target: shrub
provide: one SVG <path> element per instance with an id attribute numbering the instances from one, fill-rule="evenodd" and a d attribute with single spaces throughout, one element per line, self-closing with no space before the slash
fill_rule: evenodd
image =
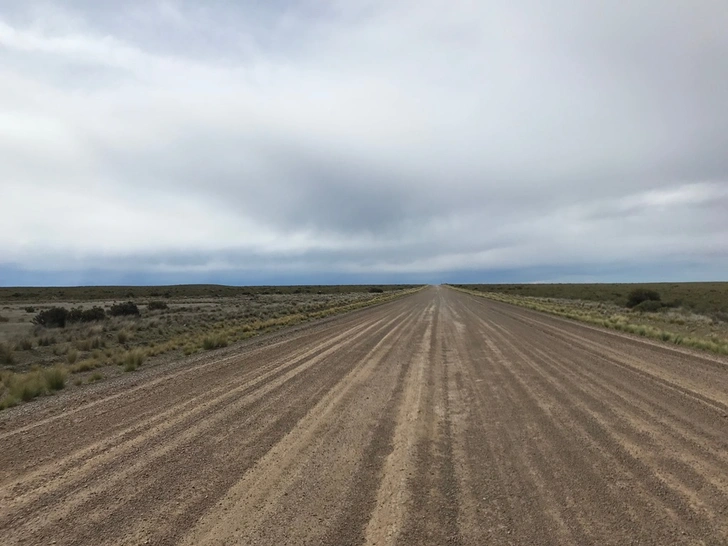
<path id="1" fill-rule="evenodd" d="M 81 308 L 75 308 L 70 311 L 67 318 L 67 322 L 83 322 L 85 323 L 105 320 L 106 314 L 103 308 L 95 306 L 93 308 L 85 310 Z"/>
<path id="2" fill-rule="evenodd" d="M 10 319 L 7 317 L 0 315 L 0 323 L 4 323 L 9 322 Z"/>
<path id="3" fill-rule="evenodd" d="M 27 351 L 32 350 L 32 340 L 25 338 L 18 343 L 17 347 L 20 351 L 21 350 Z"/>
<path id="4" fill-rule="evenodd" d="M 107 313 L 111 316 L 139 316 L 140 312 L 137 305 L 130 301 L 126 302 L 112 305 Z"/>
<path id="5" fill-rule="evenodd" d="M 42 311 L 35 316 L 32 322 L 35 324 L 49 328 L 65 328 L 69 313 L 67 309 L 60 307 L 54 307 L 43 311 Z"/>
<path id="6" fill-rule="evenodd" d="M 31 306 L 27 306 L 29 307 L 25 307 L 24 310 L 28 313 L 35 313 L 35 308 Z"/>
<path id="7" fill-rule="evenodd" d="M 630 308 L 635 307 L 643 302 L 648 301 L 660 301 L 660 297 L 659 293 L 653 290 L 642 288 L 636 288 L 629 293 L 627 302 L 626 306 Z"/>
<path id="8" fill-rule="evenodd" d="M 128 331 L 124 330 L 120 330 L 117 334 L 117 339 L 119 344 L 124 344 L 128 341 L 130 337 L 130 333 Z"/>
<path id="9" fill-rule="evenodd" d="M 632 308 L 634 311 L 647 312 L 652 313 L 660 311 L 664 306 L 662 302 L 654 300 L 645 300 L 638 304 Z"/>
<path id="10" fill-rule="evenodd" d="M 164 310 L 168 309 L 168 306 L 166 302 L 165 302 L 157 300 L 154 301 L 150 301 L 147 306 L 148 310 Z"/>
<path id="11" fill-rule="evenodd" d="M 370 293 L 383 293 L 384 291 L 382 288 L 378 287 L 372 287 L 367 291 Z"/>

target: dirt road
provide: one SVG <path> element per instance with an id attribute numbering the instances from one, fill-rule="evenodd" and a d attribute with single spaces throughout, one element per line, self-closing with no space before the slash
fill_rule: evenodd
<path id="1" fill-rule="evenodd" d="M 68 393 L 0 415 L 0 544 L 134 544 L 487 545 L 728 544 L 728 363 L 477 298 L 444 288 L 430 288 L 401 300 L 198 359 L 197 363 L 146 371 L 83 393 Z"/>

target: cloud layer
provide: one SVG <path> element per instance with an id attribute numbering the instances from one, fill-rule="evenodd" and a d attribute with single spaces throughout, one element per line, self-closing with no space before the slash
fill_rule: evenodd
<path id="1" fill-rule="evenodd" d="M 95 282 L 89 271 L 120 271 L 142 280 L 220 278 L 228 280 L 351 278 L 455 280 L 495 271 L 549 271 L 545 280 L 614 278 L 613 269 L 661 278 L 724 278 L 728 259 L 728 81 L 728 11 L 720 2 L 636 1 L 628 4 L 518 1 L 514 2 L 269 2 L 246 7 L 226 2 L 74 2 L 9 2 L 0 9 L 0 160 L 2 171 L 0 230 L 0 284 L 22 284 L 22 271 L 51 283 L 57 271 L 78 272 L 80 282 Z"/>

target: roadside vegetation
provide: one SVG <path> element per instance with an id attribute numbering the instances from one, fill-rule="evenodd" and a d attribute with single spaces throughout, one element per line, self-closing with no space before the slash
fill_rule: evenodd
<path id="1" fill-rule="evenodd" d="M 472 294 L 611 329 L 665 342 L 720 354 L 728 354 L 728 283 L 674 283 L 670 284 L 620 285 L 611 284 L 599 285 L 453 285 L 453 287 Z"/>
<path id="2" fill-rule="evenodd" d="M 169 287 L 112 287 L 0 289 L 0 303 L 5 320 L 0 325 L 0 410 L 68 387 L 73 387 L 137 370 L 143 366 L 205 351 L 213 351 L 258 334 L 391 300 L 418 288 L 409 285 L 377 286 L 226 287 L 205 285 Z"/>

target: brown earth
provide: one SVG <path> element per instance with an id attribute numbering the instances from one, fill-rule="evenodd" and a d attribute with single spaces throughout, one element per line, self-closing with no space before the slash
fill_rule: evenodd
<path id="1" fill-rule="evenodd" d="M 64 394 L 0 414 L 0 544 L 133 544 L 300 544 L 625 545 L 728 544 L 728 361 L 633 338 L 444 289 L 430 288 L 401 300 L 239 346 L 191 363 L 161 368 L 83 391 Z"/>

